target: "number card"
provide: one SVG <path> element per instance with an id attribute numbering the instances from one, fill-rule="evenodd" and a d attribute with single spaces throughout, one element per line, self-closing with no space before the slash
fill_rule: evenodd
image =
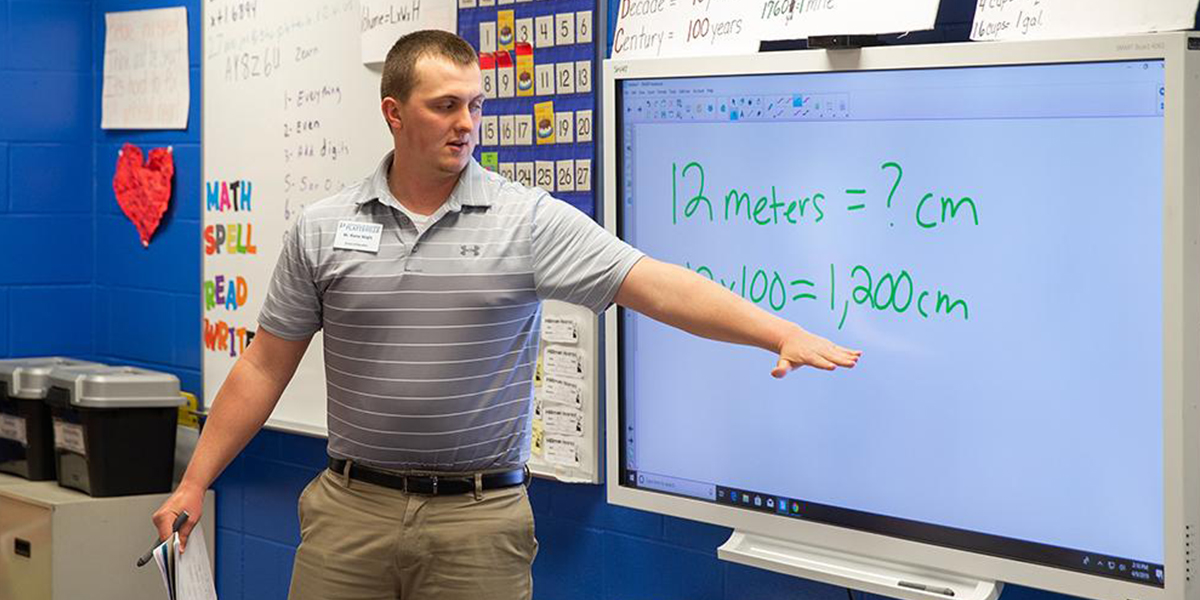
<path id="1" fill-rule="evenodd" d="M 535 161 L 535 186 L 550 192 L 554 192 L 554 165 L 553 161 Z"/>
<path id="2" fill-rule="evenodd" d="M 575 125 L 576 141 L 580 143 L 590 143 L 593 139 L 593 111 L 589 109 L 576 111 L 576 121 Z"/>
<path id="3" fill-rule="evenodd" d="M 499 140 L 498 129 L 498 123 L 497 116 L 483 116 L 481 122 L 481 145 L 486 146 L 493 146 L 498 145 Z"/>
<path id="4" fill-rule="evenodd" d="M 573 62 L 561 62 L 556 64 L 557 82 L 556 81 L 557 94 L 562 95 L 571 94 L 575 93 L 575 86 L 576 74 Z"/>
<path id="5" fill-rule="evenodd" d="M 547 63 L 545 64 L 538 64 L 535 66 L 536 74 L 536 95 L 541 96 L 550 96 L 555 94 L 555 63 Z"/>
<path id="6" fill-rule="evenodd" d="M 482 78 L 482 90 L 485 98 L 490 99 L 496 97 L 496 76 L 494 55 L 489 53 L 480 53 L 479 60 Z"/>
<path id="7" fill-rule="evenodd" d="M 499 116 L 500 142 L 500 146 L 511 146 L 515 145 L 515 115 L 504 115 Z"/>
<path id="8" fill-rule="evenodd" d="M 592 37 L 592 11 L 578 11 L 576 15 L 577 41 L 580 44 L 591 44 L 593 40 Z"/>
<path id="9" fill-rule="evenodd" d="M 534 187 L 534 164 L 531 162 L 519 162 L 515 164 L 515 181 L 527 187 Z"/>
<path id="10" fill-rule="evenodd" d="M 576 61 L 575 66 L 576 90 L 579 93 L 591 93 L 592 89 L 592 72 L 591 61 Z"/>
<path id="11" fill-rule="evenodd" d="M 531 162 L 519 162 L 515 164 L 515 181 L 527 187 L 534 187 L 534 164 Z"/>
<path id="12" fill-rule="evenodd" d="M 555 34 L 554 19 L 553 15 L 540 16 L 535 18 L 535 47 L 540 48 L 549 48 L 555 46 Z"/>
<path id="13" fill-rule="evenodd" d="M 514 180 L 515 174 L 515 167 L 514 163 L 508 162 L 501 162 L 498 166 L 498 173 L 500 174 L 510 181 Z"/>
<path id="14" fill-rule="evenodd" d="M 568 159 L 557 161 L 556 168 L 556 191 L 561 192 L 568 192 L 575 191 L 574 176 L 574 170 L 575 166 L 573 160 Z"/>
<path id="15" fill-rule="evenodd" d="M 522 18 L 516 20 L 516 43 L 527 43 L 532 44 L 534 41 L 534 23 L 532 18 Z"/>
<path id="16" fill-rule="evenodd" d="M 479 24 L 480 36 L 479 46 L 480 52 L 487 53 L 492 53 L 497 50 L 496 41 L 496 22 L 482 22 Z"/>
<path id="17" fill-rule="evenodd" d="M 533 145 L 533 116 L 528 114 L 517 114 L 514 119 L 515 129 L 515 137 L 514 144 L 518 146 L 528 146 Z"/>
<path id="18" fill-rule="evenodd" d="M 574 113 L 570 111 L 560 111 L 555 113 L 556 131 L 556 143 L 563 144 L 569 144 L 574 142 L 574 130 L 575 122 Z"/>
<path id="19" fill-rule="evenodd" d="M 496 63 L 496 96 L 500 98 L 511 98 L 515 96 L 514 66 L 509 52 L 502 51 L 495 53 Z"/>
<path id="20" fill-rule="evenodd" d="M 555 44 L 559 46 L 570 45 L 575 44 L 575 36 L 576 20 L 573 13 L 560 13 L 555 16 L 555 23 L 556 37 Z"/>
<path id="21" fill-rule="evenodd" d="M 592 190 L 591 181 L 592 177 L 591 166 L 591 159 L 577 159 L 575 162 L 575 181 L 576 191 L 583 192 L 588 192 Z"/>

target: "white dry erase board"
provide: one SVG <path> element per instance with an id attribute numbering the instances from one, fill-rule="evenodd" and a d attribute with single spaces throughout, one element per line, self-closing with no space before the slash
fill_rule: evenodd
<path id="1" fill-rule="evenodd" d="M 204 321 L 203 348 L 205 406 L 210 406 L 230 369 L 252 337 L 285 232 L 303 208 L 370 174 L 392 143 L 379 109 L 380 66 L 363 66 L 359 43 L 361 8 L 358 1 L 253 2 L 216 0 L 205 2 L 203 20 L 203 266 L 202 297 Z M 599 476 L 598 341 L 594 315 L 580 313 L 575 307 L 547 302 L 542 311 L 555 333 L 541 343 L 554 352 L 561 347 L 578 353 L 580 364 L 587 363 L 587 376 L 554 377 L 544 392 L 538 380 L 539 413 L 546 403 L 550 420 L 538 440 L 571 440 L 572 445 L 558 444 L 550 451 L 540 446 L 532 464 L 540 474 L 572 481 L 594 481 Z M 267 424 L 270 428 L 318 436 L 327 435 L 322 336 L 319 332 Z M 579 325 L 572 331 L 564 331 L 564 320 Z"/>
<path id="2" fill-rule="evenodd" d="M 285 233 L 304 206 L 335 193 L 345 185 L 365 177 L 391 146 L 391 139 L 378 109 L 380 72 L 362 65 L 359 43 L 359 6 L 357 1 L 253 2 L 219 0 L 204 3 L 203 26 L 203 276 L 203 355 L 205 406 L 210 406 L 222 382 L 257 327 L 258 316 Z M 278 429 L 323 436 L 326 432 L 326 402 L 322 355 L 322 335 L 318 333 L 267 425 Z"/>
<path id="3" fill-rule="evenodd" d="M 736 533 L 718 554 L 726 559 L 910 600 L 946 597 L 989 600 L 1004 582 L 1104 600 L 1195 600 L 1193 536 L 1200 526 L 1196 398 L 1200 396 L 1200 174 L 1194 166 L 1200 154 L 1200 38 L 1182 33 L 1048 42 L 975 43 L 769 54 L 755 57 L 608 62 L 605 72 L 606 223 L 652 256 L 689 266 L 765 309 L 866 354 L 855 369 L 828 373 L 805 368 L 778 382 L 769 376 L 773 354 L 692 338 L 632 314 L 610 315 L 606 323 L 609 499 L 617 504 L 733 527 Z"/>

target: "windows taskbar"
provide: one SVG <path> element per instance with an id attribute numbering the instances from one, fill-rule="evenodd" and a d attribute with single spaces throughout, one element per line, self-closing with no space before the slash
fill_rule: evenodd
<path id="1" fill-rule="evenodd" d="M 896 537 L 924 543 L 1064 569 L 1109 578 L 1158 587 L 1164 586 L 1164 565 L 1145 561 L 1055 546 L 827 505 L 754 491 L 694 482 L 690 486 L 658 485 L 654 482 L 671 479 L 659 476 L 647 476 L 636 471 L 624 470 L 621 486 L 704 500 L 743 509 Z"/>

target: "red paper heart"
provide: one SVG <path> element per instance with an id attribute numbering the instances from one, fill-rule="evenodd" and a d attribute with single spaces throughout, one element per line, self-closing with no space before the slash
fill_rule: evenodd
<path id="1" fill-rule="evenodd" d="M 148 246 L 151 237 L 159 226 L 161 218 L 168 206 L 171 193 L 171 182 L 174 169 L 172 152 L 166 148 L 155 148 L 150 151 L 148 161 L 143 162 L 143 151 L 138 147 L 126 142 L 119 155 L 113 186 L 118 203 L 124 213 L 135 225 L 144 247 Z"/>

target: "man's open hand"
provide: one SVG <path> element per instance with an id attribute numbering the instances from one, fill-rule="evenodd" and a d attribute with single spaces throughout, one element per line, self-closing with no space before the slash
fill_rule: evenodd
<path id="1" fill-rule="evenodd" d="M 772 371 L 772 377 L 781 378 L 793 370 L 805 366 L 810 366 L 826 370 L 833 370 L 838 367 L 853 368 L 861 356 L 861 351 L 851 350 L 837 345 L 827 339 L 808 332 L 797 326 L 796 330 L 785 339 L 779 352 L 780 356 L 776 366 Z"/>

